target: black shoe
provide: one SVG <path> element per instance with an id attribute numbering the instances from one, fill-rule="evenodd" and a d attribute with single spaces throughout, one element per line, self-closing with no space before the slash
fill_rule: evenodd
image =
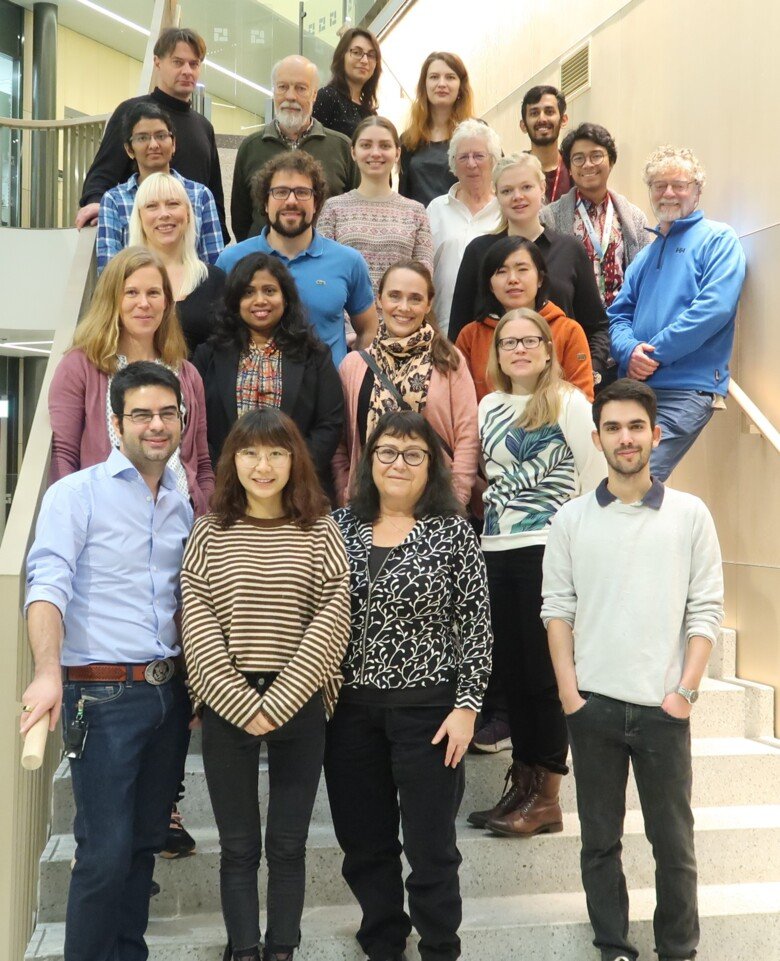
<path id="1" fill-rule="evenodd" d="M 159 895 L 161 891 L 160 885 L 153 879 L 151 883 L 150 894 L 150 899 L 155 896 Z"/>
<path id="2" fill-rule="evenodd" d="M 159 856 L 168 859 L 174 859 L 186 857 L 194 853 L 196 848 L 196 842 L 183 826 L 182 817 L 175 804 L 172 809 L 170 822 L 165 844 Z"/>

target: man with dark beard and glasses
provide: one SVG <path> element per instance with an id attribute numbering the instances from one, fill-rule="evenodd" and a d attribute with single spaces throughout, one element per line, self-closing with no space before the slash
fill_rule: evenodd
<path id="1" fill-rule="evenodd" d="M 344 317 L 345 311 L 357 335 L 356 347 L 360 349 L 369 347 L 377 331 L 378 321 L 373 290 L 365 260 L 358 251 L 324 237 L 313 226 L 325 200 L 326 185 L 322 165 L 303 151 L 291 151 L 270 159 L 254 177 L 251 194 L 257 208 L 265 211 L 269 223 L 261 233 L 223 251 L 216 264 L 227 273 L 245 256 L 259 252 L 277 255 L 292 274 L 312 325 L 322 341 L 330 347 L 334 364 L 338 367 L 347 351 Z"/>
<path id="2" fill-rule="evenodd" d="M 690 714 L 723 616 L 723 581 L 720 550 L 713 521 L 703 502 L 693 495 L 667 488 L 650 473 L 650 453 L 659 443 L 661 430 L 656 424 L 656 397 L 651 388 L 634 380 L 622 378 L 599 393 L 593 403 L 594 443 L 605 454 L 609 476 L 594 491 L 567 502 L 553 518 L 544 555 L 542 611 L 572 751 L 582 843 L 581 871 L 595 943 L 604 961 L 636 961 L 638 948 L 629 940 L 628 894 L 620 856 L 630 759 L 656 866 L 655 950 L 660 961 L 693 959 L 698 943 L 697 874 L 693 834 Z"/>
<path id="3" fill-rule="evenodd" d="M 546 199 L 549 204 L 557 200 L 569 191 L 573 185 L 568 170 L 559 151 L 558 143 L 561 129 L 567 124 L 566 103 L 564 95 L 553 86 L 541 85 L 532 88 L 526 92 L 521 105 L 521 115 L 520 128 L 529 137 L 532 146 L 529 152 L 538 158 L 546 177 Z"/>
<path id="4" fill-rule="evenodd" d="M 252 182 L 258 170 L 274 156 L 292 150 L 304 150 L 322 164 L 327 182 L 328 196 L 336 196 L 357 187 L 360 178 L 351 154 L 351 141 L 342 133 L 327 128 L 311 116 L 318 89 L 318 78 L 316 65 L 302 56 L 293 55 L 283 59 L 274 66 L 271 73 L 275 118 L 243 141 L 236 156 L 231 199 L 231 225 L 238 242 L 257 234 L 267 223 L 264 208 L 253 203 Z"/>

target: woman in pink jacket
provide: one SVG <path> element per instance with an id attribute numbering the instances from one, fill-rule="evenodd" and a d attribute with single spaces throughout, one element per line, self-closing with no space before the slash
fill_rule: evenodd
<path id="1" fill-rule="evenodd" d="M 105 460 L 118 441 L 111 422 L 108 395 L 112 375 L 128 363 L 139 360 L 154 360 L 170 368 L 181 379 L 184 428 L 180 446 L 169 461 L 182 492 L 191 498 L 196 515 L 206 514 L 215 483 L 207 446 L 204 392 L 200 375 L 188 361 L 185 341 L 177 318 L 174 298 L 165 268 L 156 254 L 141 247 L 128 247 L 113 258 L 100 276 L 89 310 L 75 331 L 72 348 L 64 355 L 54 374 L 49 393 L 49 410 L 52 433 L 51 481 Z"/>
<path id="2" fill-rule="evenodd" d="M 345 427 L 343 440 L 332 462 L 339 504 L 346 504 L 365 440 L 383 414 L 391 410 L 411 410 L 421 413 L 435 430 L 452 473 L 455 492 L 465 508 L 476 476 L 479 452 L 476 392 L 462 354 L 427 320 L 435 293 L 430 271 L 418 261 L 399 261 L 387 269 L 380 282 L 378 292 L 383 318 L 377 336 L 368 351 L 355 351 L 348 354 L 339 368 L 345 399 Z"/>

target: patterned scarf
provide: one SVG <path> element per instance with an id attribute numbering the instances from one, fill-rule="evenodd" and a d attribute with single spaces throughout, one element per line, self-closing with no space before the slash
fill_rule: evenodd
<path id="1" fill-rule="evenodd" d="M 372 345 L 370 351 L 378 366 L 389 378 L 411 409 L 421 413 L 425 408 L 432 369 L 431 346 L 435 332 L 426 320 L 417 331 L 406 337 L 393 337 L 388 331 L 384 323 L 380 324 L 377 336 Z M 367 420 L 367 437 L 372 432 L 380 417 L 386 412 L 398 410 L 399 406 L 396 398 L 375 375 Z"/>

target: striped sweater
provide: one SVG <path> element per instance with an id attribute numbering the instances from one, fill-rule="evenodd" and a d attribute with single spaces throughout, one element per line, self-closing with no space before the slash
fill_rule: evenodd
<path id="1" fill-rule="evenodd" d="M 261 710 L 278 726 L 291 719 L 317 690 L 321 690 L 328 714 L 332 713 L 342 680 L 339 668 L 350 633 L 349 568 L 340 532 L 331 517 L 320 518 L 308 532 L 300 529 L 287 520 L 262 520 L 246 517 L 222 531 L 210 514 L 197 522 L 186 547 L 181 578 L 183 601 L 182 638 L 192 696 L 196 710 L 204 703 L 232 724 L 242 728 Z M 279 672 L 274 681 L 261 696 L 244 676 L 244 672 Z"/>

